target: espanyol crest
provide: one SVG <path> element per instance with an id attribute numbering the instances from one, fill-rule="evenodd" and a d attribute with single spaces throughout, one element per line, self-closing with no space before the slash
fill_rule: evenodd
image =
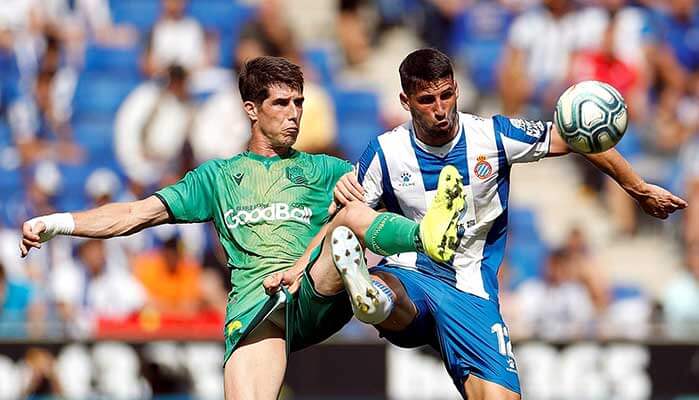
<path id="1" fill-rule="evenodd" d="M 488 162 L 486 157 L 483 155 L 477 157 L 478 161 L 475 166 L 473 170 L 476 176 L 482 180 L 489 178 L 493 174 L 493 169 L 492 165 Z"/>

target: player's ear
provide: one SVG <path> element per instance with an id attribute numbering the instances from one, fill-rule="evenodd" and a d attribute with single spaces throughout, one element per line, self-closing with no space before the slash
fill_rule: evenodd
<path id="1" fill-rule="evenodd" d="M 258 117 L 257 116 L 257 105 L 252 101 L 245 101 L 243 104 L 245 112 L 247 114 L 251 121 L 257 121 Z"/>
<path id="2" fill-rule="evenodd" d="M 406 94 L 402 92 L 401 92 L 399 96 L 400 102 L 404 110 L 408 111 L 409 112 L 410 110 L 408 102 L 408 98 Z"/>

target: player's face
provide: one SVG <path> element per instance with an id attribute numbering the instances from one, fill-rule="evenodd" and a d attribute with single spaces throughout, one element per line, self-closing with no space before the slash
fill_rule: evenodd
<path id="1" fill-rule="evenodd" d="M 410 112 L 418 138 L 429 144 L 437 145 L 445 143 L 452 139 L 457 131 L 458 119 L 456 106 L 458 94 L 458 89 L 455 82 L 452 78 L 445 78 L 430 83 L 419 89 L 414 93 L 409 95 L 401 94 L 401 101 L 404 107 Z"/>
<path id="2" fill-rule="evenodd" d="M 284 148 L 291 147 L 295 142 L 299 133 L 304 101 L 303 95 L 296 90 L 284 85 L 273 86 L 268 89 L 269 96 L 256 108 L 257 123 L 261 132 L 267 138 L 272 148 Z"/>

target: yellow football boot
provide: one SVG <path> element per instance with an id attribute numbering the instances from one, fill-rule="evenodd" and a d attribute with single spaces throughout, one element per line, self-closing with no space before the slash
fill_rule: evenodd
<path id="1" fill-rule="evenodd" d="M 458 223 L 465 204 L 463 182 L 462 177 L 456 168 L 451 165 L 447 165 L 440 171 L 436 196 L 419 225 L 419 235 L 424 253 L 437 262 L 448 262 L 452 260 L 459 241 L 458 232 Z"/>

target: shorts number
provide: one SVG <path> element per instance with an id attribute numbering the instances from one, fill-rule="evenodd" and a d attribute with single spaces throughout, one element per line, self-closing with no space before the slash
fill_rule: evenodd
<path id="1" fill-rule="evenodd" d="M 500 323 L 496 323 L 491 326 L 491 333 L 495 333 L 497 337 L 499 353 L 505 356 L 514 357 L 507 327 Z"/>

